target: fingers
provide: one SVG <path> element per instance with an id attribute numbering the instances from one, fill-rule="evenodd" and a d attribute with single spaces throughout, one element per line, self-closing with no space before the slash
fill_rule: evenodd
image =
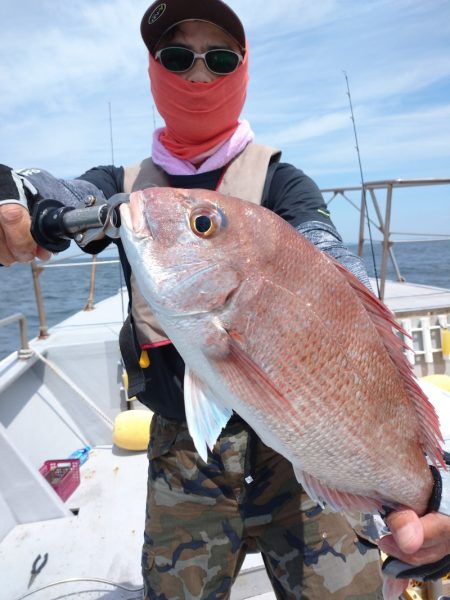
<path id="1" fill-rule="evenodd" d="M 420 519 L 423 526 L 424 534 L 424 547 L 432 547 L 437 539 L 446 547 L 446 554 L 450 554 L 450 516 L 435 512 L 426 515 Z"/>
<path id="2" fill-rule="evenodd" d="M 52 253 L 39 246 L 37 246 L 36 254 L 37 258 L 44 261 L 48 260 L 52 257 Z"/>
<path id="3" fill-rule="evenodd" d="M 444 543 L 434 545 L 428 548 L 422 548 L 413 554 L 408 554 L 401 551 L 391 536 L 387 536 L 380 541 L 379 546 L 382 551 L 389 555 L 399 559 L 403 562 L 415 566 L 419 566 L 435 562 L 440 560 L 449 553 L 446 544 Z"/>
<path id="4" fill-rule="evenodd" d="M 419 519 L 413 511 L 403 511 L 396 513 L 392 513 L 386 520 L 393 534 L 384 537 L 379 541 L 379 546 L 382 551 L 409 564 L 416 565 L 428 564 L 437 561 L 450 554 L 450 517 L 437 513 L 430 513 Z M 423 543 L 417 545 L 421 538 Z"/>
<path id="5" fill-rule="evenodd" d="M 2 228 L 2 238 L 3 243 L 0 249 L 0 259 L 3 264 L 10 264 L 15 261 L 24 262 L 32 261 L 36 253 L 36 244 L 33 239 L 30 232 L 30 217 L 28 211 L 23 207 L 17 204 L 8 204 L 0 207 L 0 228 Z"/>
<path id="6" fill-rule="evenodd" d="M 28 262 L 37 256 L 43 259 L 49 258 L 50 254 L 46 251 L 38 248 L 30 233 L 30 216 L 27 209 L 17 204 L 7 204 L 0 207 L 0 264 L 9 265 L 15 262 Z"/>
<path id="7" fill-rule="evenodd" d="M 0 264 L 5 265 L 3 266 L 8 266 L 15 262 L 15 260 L 8 248 L 4 234 L 0 224 Z"/>
<path id="8" fill-rule="evenodd" d="M 422 545 L 424 541 L 424 536 L 423 527 L 419 517 L 413 510 L 405 510 L 403 511 L 392 512 L 385 520 L 399 548 L 406 553 L 411 554 L 417 551 Z"/>

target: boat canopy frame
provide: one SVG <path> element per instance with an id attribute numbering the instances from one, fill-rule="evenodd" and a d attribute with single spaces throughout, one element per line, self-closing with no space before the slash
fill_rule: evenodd
<path id="1" fill-rule="evenodd" d="M 358 255 L 362 257 L 364 248 L 366 225 L 368 220 L 382 235 L 382 249 L 381 266 L 379 276 L 379 299 L 384 300 L 386 284 L 388 261 L 390 257 L 398 281 L 402 282 L 406 281 L 401 274 L 395 255 L 393 247 L 395 242 L 391 239 L 391 219 L 393 203 L 393 191 L 397 188 L 450 185 L 450 178 L 423 178 L 421 179 L 391 179 L 366 182 L 362 185 L 356 186 L 325 188 L 320 190 L 324 196 L 327 207 L 338 197 L 342 197 L 348 202 L 360 213 L 358 243 Z M 367 193 L 371 199 L 377 218 L 377 222 L 368 216 L 367 199 Z M 359 206 L 348 196 L 349 192 L 361 192 Z M 384 215 L 377 194 L 384 191 L 386 196 Z M 445 239 L 450 239 L 450 236 L 434 236 Z M 331 193 L 331 198 L 327 197 Z"/>

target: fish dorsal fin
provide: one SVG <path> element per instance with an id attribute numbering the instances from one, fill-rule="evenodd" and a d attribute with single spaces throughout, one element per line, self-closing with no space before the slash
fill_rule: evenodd
<path id="1" fill-rule="evenodd" d="M 440 465 L 446 468 L 441 447 L 443 441 L 439 425 L 439 419 L 433 406 L 417 382 L 412 369 L 403 351 L 409 347 L 401 340 L 397 333 L 410 337 L 396 321 L 395 317 L 388 307 L 384 304 L 363 284 L 343 266 L 334 259 L 330 258 L 333 263 L 343 275 L 358 296 L 374 325 L 390 357 L 401 376 L 405 388 L 409 397 L 412 401 L 417 413 L 423 451 L 427 454 L 432 463 L 436 466 Z"/>
<path id="2" fill-rule="evenodd" d="M 207 463 L 208 453 L 207 448 L 212 449 L 222 429 L 224 428 L 232 414 L 231 409 L 222 406 L 215 400 L 211 391 L 195 373 L 186 366 L 184 381 L 184 391 L 186 418 L 189 431 L 197 451 L 203 460 Z"/>

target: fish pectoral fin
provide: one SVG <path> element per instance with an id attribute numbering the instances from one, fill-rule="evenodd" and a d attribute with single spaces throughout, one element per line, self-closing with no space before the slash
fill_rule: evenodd
<path id="1" fill-rule="evenodd" d="M 240 335 L 232 330 L 228 331 L 229 339 L 229 349 L 228 362 L 232 378 L 234 369 L 239 373 L 244 374 L 245 379 L 253 386 L 253 388 L 260 396 L 262 405 L 266 402 L 274 403 L 282 410 L 289 406 L 289 402 L 285 396 L 281 393 L 276 385 L 258 364 L 252 359 L 241 345 Z"/>
<path id="2" fill-rule="evenodd" d="M 230 347 L 230 338 L 226 330 L 218 317 L 214 317 L 211 322 L 209 327 L 204 329 L 203 334 L 203 341 L 202 350 L 205 356 L 212 360 L 223 360 L 228 358 Z"/>
<path id="3" fill-rule="evenodd" d="M 337 512 L 356 510 L 360 512 L 371 513 L 380 512 L 383 508 L 383 502 L 373 498 L 337 490 L 328 486 L 315 477 L 300 469 L 294 465 L 294 472 L 297 479 L 311 499 L 316 502 L 323 508 L 326 506 Z"/>
<path id="4" fill-rule="evenodd" d="M 207 462 L 208 456 L 208 449 L 212 449 L 221 431 L 226 425 L 232 414 L 232 410 L 221 405 L 215 400 L 211 391 L 196 374 L 186 366 L 184 381 L 184 391 L 186 418 L 190 435 L 193 439 L 196 450 L 204 461 Z"/>

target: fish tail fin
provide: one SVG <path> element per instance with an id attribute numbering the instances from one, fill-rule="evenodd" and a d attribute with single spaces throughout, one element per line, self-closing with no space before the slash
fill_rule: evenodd
<path id="1" fill-rule="evenodd" d="M 408 586 L 410 580 L 404 579 L 399 579 L 384 575 L 383 578 L 383 587 L 382 591 L 384 600 L 399 600 L 399 599 Z"/>
<path id="2" fill-rule="evenodd" d="M 438 417 L 433 406 L 420 386 L 408 361 L 403 351 L 410 348 L 399 336 L 410 337 L 396 321 L 394 315 L 387 306 L 378 299 L 374 294 L 340 263 L 332 259 L 333 263 L 346 279 L 359 298 L 373 323 L 391 359 L 400 375 L 407 393 L 413 404 L 417 414 L 422 448 L 434 466 L 441 466 L 446 469 L 441 445 L 443 440 L 440 430 Z"/>

